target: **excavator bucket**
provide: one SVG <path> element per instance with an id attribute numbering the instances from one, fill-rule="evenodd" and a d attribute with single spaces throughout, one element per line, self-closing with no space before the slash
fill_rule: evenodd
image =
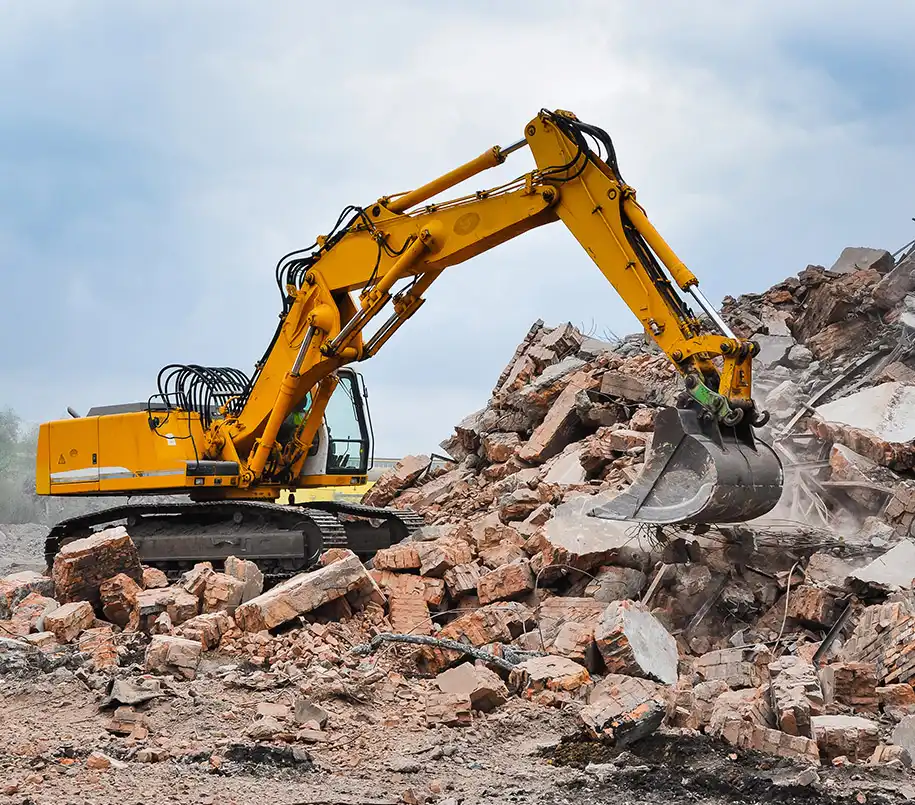
<path id="1" fill-rule="evenodd" d="M 783 488 L 783 473 L 781 463 L 771 446 L 755 439 L 748 421 L 729 428 L 714 421 L 705 422 L 693 409 L 665 408 L 657 414 L 652 448 L 641 475 L 626 492 L 589 512 L 589 516 L 611 520 L 630 520 L 659 524 L 727 523 L 747 521 L 767 513 L 777 504 Z"/>

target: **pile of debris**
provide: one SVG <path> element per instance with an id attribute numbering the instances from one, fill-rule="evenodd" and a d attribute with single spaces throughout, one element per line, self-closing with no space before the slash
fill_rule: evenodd
<path id="1" fill-rule="evenodd" d="M 915 275 L 915 253 L 896 259 L 883 250 L 847 249 L 830 270 L 814 265 L 764 293 L 725 300 L 724 315 L 739 334 L 758 341 L 757 395 L 773 415 L 764 437 L 774 442 L 789 476 L 785 498 L 772 516 L 743 527 L 692 533 L 673 529 L 653 530 L 586 519 L 586 511 L 624 489 L 636 478 L 650 444 L 655 412 L 675 401 L 679 386 L 672 365 L 642 336 L 611 344 L 587 337 L 569 324 L 552 329 L 536 322 L 504 370 L 486 407 L 464 419 L 442 446 L 455 463 L 433 471 L 427 456 L 409 456 L 376 483 L 365 502 L 417 509 L 429 524 L 411 545 L 398 545 L 375 560 L 387 572 L 420 579 L 434 566 L 421 558 L 451 545 L 451 562 L 448 606 L 472 613 L 436 619 L 437 636 L 469 640 L 464 622 L 488 618 L 492 593 L 529 605 L 536 629 L 516 621 L 512 645 L 573 660 L 591 674 L 608 673 L 594 690 L 614 689 L 615 703 L 666 702 L 667 724 L 706 731 L 736 744 L 784 754 L 883 760 L 898 753 L 876 743 L 890 736 L 888 724 L 862 726 L 862 717 L 908 715 L 915 665 L 906 664 L 915 642 L 911 629 L 915 542 L 908 540 L 915 517 L 915 486 L 912 482 L 915 390 Z M 640 614 L 639 648 L 653 628 L 663 629 L 677 649 L 679 672 L 673 693 L 639 681 L 633 700 L 623 694 L 633 677 L 671 684 L 655 666 L 666 654 L 653 639 L 647 667 L 606 650 L 600 624 L 620 621 L 623 605 Z M 427 651 L 418 655 L 426 670 L 437 671 L 449 655 Z M 620 723 L 621 713 L 613 708 L 609 723 Z M 849 730 L 863 739 L 852 748 Z"/>
<path id="2" fill-rule="evenodd" d="M 426 725 L 468 726 L 517 696 L 535 706 L 573 711 L 584 734 L 623 746 L 657 730 L 711 735 L 731 744 L 809 762 L 909 765 L 915 752 L 915 544 L 910 538 L 915 512 L 910 406 L 915 389 L 908 311 L 915 313 L 911 255 L 897 261 L 886 252 L 848 251 L 830 271 L 815 266 L 761 294 L 726 301 L 725 314 L 738 331 L 761 342 L 758 383 L 774 413 L 770 434 L 788 469 L 789 487 L 778 515 L 737 528 L 653 529 L 587 518 L 589 509 L 625 489 L 637 476 L 650 445 L 656 411 L 679 395 L 678 379 L 671 363 L 641 336 L 610 343 L 585 336 L 573 326 L 533 326 L 498 380 L 488 406 L 466 418 L 442 446 L 454 461 L 434 470 L 428 456 L 408 456 L 374 485 L 365 503 L 414 508 L 428 523 L 408 541 L 379 552 L 366 566 L 350 550 L 327 550 L 316 568 L 267 589 L 254 563 L 232 557 L 221 570 L 202 562 L 171 584 L 161 572 L 141 565 L 126 529 L 114 528 L 64 546 L 49 576 L 27 571 L 0 579 L 0 672 L 28 669 L 30 658 L 79 654 L 96 674 L 118 675 L 141 657 L 145 673 L 189 680 L 206 671 L 206 651 L 243 658 L 233 683 L 254 686 L 281 678 L 303 690 L 332 685 L 348 696 L 341 673 L 358 670 L 369 680 L 413 679 L 423 698 Z M 264 710 L 248 734 L 256 740 L 321 742 L 323 726 L 319 711 L 286 726 L 290 714 Z"/>

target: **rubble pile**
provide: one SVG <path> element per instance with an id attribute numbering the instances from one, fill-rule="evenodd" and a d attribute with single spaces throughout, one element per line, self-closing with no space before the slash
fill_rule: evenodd
<path id="1" fill-rule="evenodd" d="M 431 457 L 409 455 L 367 493 L 365 504 L 413 508 L 427 523 L 407 541 L 378 552 L 367 564 L 347 549 L 328 549 L 316 567 L 268 588 L 254 563 L 231 556 L 221 569 L 202 562 L 171 581 L 161 571 L 142 566 L 126 529 L 113 528 L 64 546 L 48 575 L 26 570 L 0 579 L 0 672 L 21 672 L 36 657 L 76 657 L 106 688 L 137 672 L 144 685 L 167 676 L 185 685 L 211 674 L 209 656 L 237 659 L 223 684 L 257 690 L 288 685 L 309 697 L 300 707 L 265 701 L 244 733 L 252 742 L 325 743 L 327 715 L 315 702 L 329 695 L 369 704 L 400 698 L 417 701 L 426 727 L 464 728 L 495 717 L 512 703 L 574 714 L 581 735 L 624 747 L 657 730 L 700 735 L 804 763 L 909 765 L 915 746 L 915 476 L 908 410 L 915 386 L 908 320 L 915 328 L 914 262 L 874 250 L 848 250 L 830 270 L 813 266 L 764 293 L 726 300 L 724 314 L 739 332 L 760 342 L 757 381 L 774 416 L 767 432 L 786 464 L 786 496 L 775 516 L 739 526 L 682 530 L 589 519 L 588 510 L 631 485 L 650 450 L 655 413 L 676 400 L 681 388 L 673 365 L 641 335 L 610 343 L 586 336 L 569 323 L 552 329 L 537 321 L 502 373 L 485 408 L 465 418 L 442 446 L 454 461 L 433 471 Z M 123 734 L 144 741 L 136 681 L 115 710 Z"/>

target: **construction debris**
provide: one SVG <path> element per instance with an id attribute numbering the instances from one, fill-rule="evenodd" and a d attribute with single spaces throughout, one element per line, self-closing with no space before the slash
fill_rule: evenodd
<path id="1" fill-rule="evenodd" d="M 97 533 L 87 538 L 73 541 L 63 545 L 54 560 L 52 575 L 57 600 L 63 603 L 82 600 L 97 606 L 100 600 L 100 587 L 103 582 L 119 574 L 127 575 L 136 582 L 141 581 L 143 573 L 136 548 L 124 527 L 118 526 Z"/>
<path id="2" fill-rule="evenodd" d="M 354 553 L 348 552 L 348 557 L 311 572 L 299 574 L 255 598 L 239 606 L 235 612 L 236 622 L 243 631 L 257 632 L 274 628 L 304 613 L 311 612 L 326 604 L 361 588 L 377 590 L 377 586 Z"/>
<path id="3" fill-rule="evenodd" d="M 239 557 L 168 570 L 141 567 L 127 528 L 115 528 L 63 546 L 49 576 L 26 571 L 0 579 L 0 671 L 25 675 L 70 663 L 115 712 L 106 728 L 144 743 L 156 722 L 141 711 L 204 682 L 268 697 L 246 711 L 227 710 L 220 715 L 246 747 L 342 747 L 363 731 L 340 716 L 348 705 L 359 706 L 361 723 L 388 726 L 402 719 L 417 727 L 498 729 L 511 708 L 519 721 L 562 714 L 591 740 L 633 747 L 654 731 L 676 737 L 697 732 L 737 746 L 806 763 L 904 764 L 915 748 L 915 540 L 915 453 L 909 408 L 915 404 L 915 350 L 903 313 L 909 309 L 915 326 L 915 282 L 905 260 L 866 250 L 845 253 L 831 270 L 813 266 L 762 294 L 726 300 L 723 313 L 737 332 L 761 342 L 754 382 L 773 419 L 761 436 L 774 443 L 786 466 L 786 494 L 773 515 L 742 526 L 677 529 L 596 520 L 587 512 L 630 487 L 650 450 L 656 412 L 676 400 L 680 384 L 674 366 L 642 336 L 604 343 L 572 327 L 535 324 L 498 380 L 488 405 L 461 421 L 443 447 L 454 461 L 434 469 L 429 456 L 407 456 L 373 486 L 365 502 L 415 510 L 427 524 L 406 541 L 381 551 L 366 565 L 353 552 L 332 547 L 314 568 L 270 586 L 255 564 Z M 150 743 L 128 755 L 132 762 L 168 761 L 174 750 Z M 406 754 L 388 764 L 395 774 L 415 774 L 422 762 Z"/>

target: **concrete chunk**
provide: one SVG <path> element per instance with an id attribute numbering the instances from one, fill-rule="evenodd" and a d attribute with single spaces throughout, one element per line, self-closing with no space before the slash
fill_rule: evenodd
<path id="1" fill-rule="evenodd" d="M 856 716 L 832 715 L 811 717 L 812 732 L 822 755 L 830 761 L 839 756 L 844 756 L 852 762 L 865 762 L 873 753 L 879 742 L 879 732 L 878 725 L 869 719 Z"/>
<path id="2" fill-rule="evenodd" d="M 66 544 L 61 548 L 54 560 L 52 572 L 57 600 L 63 603 L 82 600 L 95 605 L 100 604 L 100 586 L 104 581 L 122 573 L 136 582 L 142 581 L 142 569 L 136 548 L 124 527 L 118 526 Z"/>
<path id="3" fill-rule="evenodd" d="M 894 265 L 894 259 L 887 250 L 864 247 L 845 247 L 839 257 L 829 269 L 830 273 L 841 274 L 849 274 L 856 271 L 871 269 L 875 270 L 882 274 L 886 274 L 891 271 Z"/>
<path id="4" fill-rule="evenodd" d="M 915 758 L 915 715 L 910 715 L 903 718 L 894 729 L 892 735 L 892 743 L 905 749 L 909 754 L 911 758 Z"/>
<path id="5" fill-rule="evenodd" d="M 898 544 L 866 566 L 852 572 L 850 576 L 860 581 L 871 582 L 892 587 L 900 587 L 908 589 L 915 578 L 915 541 L 907 539 Z"/>
<path id="6" fill-rule="evenodd" d="M 227 575 L 244 582 L 244 586 L 240 603 L 246 602 L 259 595 L 263 592 L 264 577 L 258 566 L 254 562 L 238 558 L 234 556 L 228 556 L 224 564 L 224 570 Z"/>
<path id="7" fill-rule="evenodd" d="M 154 635 L 146 652 L 145 665 L 147 671 L 157 673 L 170 673 L 186 679 L 194 679 L 203 647 L 199 641 L 164 635 Z"/>
<path id="8" fill-rule="evenodd" d="M 242 630 L 255 632 L 271 629 L 299 615 L 316 609 L 324 604 L 342 597 L 351 592 L 369 585 L 375 587 L 373 580 L 355 554 L 350 553 L 348 557 L 315 571 L 299 574 L 237 608 L 235 614 L 236 623 Z"/>
<path id="9" fill-rule="evenodd" d="M 634 599 L 639 596 L 647 583 L 647 577 L 641 570 L 626 567 L 606 566 L 600 568 L 585 590 L 585 595 L 603 603 L 626 599 Z"/>
<path id="10" fill-rule="evenodd" d="M 631 601 L 617 601 L 608 605 L 595 631 L 595 643 L 610 673 L 620 673 L 652 679 L 670 685 L 676 683 L 678 675 L 678 649 L 674 638 L 643 604 Z"/>
<path id="11" fill-rule="evenodd" d="M 891 382 L 867 388 L 816 408 L 810 427 L 819 436 L 826 436 L 877 462 L 892 469 L 910 469 L 913 464 L 911 442 L 915 437 L 915 387 L 901 382 Z"/>
<path id="12" fill-rule="evenodd" d="M 70 643 L 81 633 L 92 625 L 95 620 L 93 608 L 88 602 L 82 601 L 66 603 L 43 617 L 46 630 L 53 632 L 59 643 Z"/>

